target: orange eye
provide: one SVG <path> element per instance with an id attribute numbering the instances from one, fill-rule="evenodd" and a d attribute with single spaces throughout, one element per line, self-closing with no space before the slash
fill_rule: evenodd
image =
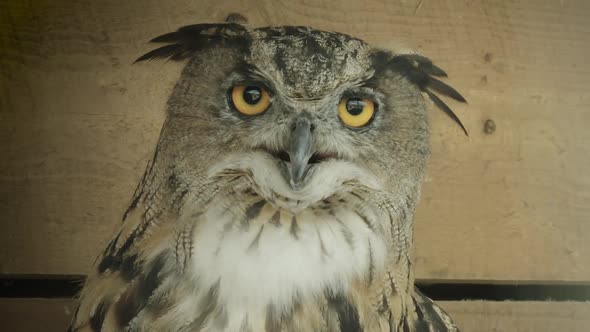
<path id="1" fill-rule="evenodd" d="M 230 92 L 230 99 L 235 109 L 242 114 L 251 116 L 260 114 L 267 110 L 270 104 L 270 96 L 264 88 L 257 86 L 234 86 Z"/>
<path id="2" fill-rule="evenodd" d="M 374 117 L 375 109 L 375 104 L 372 100 L 364 98 L 343 98 L 338 107 L 338 114 L 341 120 L 347 127 L 358 128 L 368 125 Z"/>

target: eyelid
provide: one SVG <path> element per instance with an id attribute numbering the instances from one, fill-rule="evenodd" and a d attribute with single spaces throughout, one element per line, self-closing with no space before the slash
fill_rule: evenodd
<path id="1" fill-rule="evenodd" d="M 378 95 L 373 93 L 369 93 L 361 91 L 354 91 L 348 90 L 342 94 L 338 100 L 338 104 L 342 99 L 348 98 L 346 99 L 353 99 L 357 98 L 362 99 L 367 99 L 371 100 L 374 104 L 380 108 L 383 104 L 382 102 L 382 98 Z"/>
<path id="2" fill-rule="evenodd" d="M 268 93 L 271 98 L 272 99 L 275 94 L 275 91 L 270 84 L 267 83 L 264 79 L 257 77 L 241 77 L 239 78 L 234 80 L 230 83 L 229 87 L 232 88 L 231 87 L 240 85 L 247 86 L 258 86 L 264 88 Z"/>
<path id="3" fill-rule="evenodd" d="M 372 88 L 364 87 L 353 87 L 355 88 L 348 89 L 341 94 L 340 99 L 347 98 L 355 98 L 370 99 L 380 104 L 381 94 Z"/>

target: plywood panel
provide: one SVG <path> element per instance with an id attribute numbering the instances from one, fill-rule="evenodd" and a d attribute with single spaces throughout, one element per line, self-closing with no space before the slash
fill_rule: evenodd
<path id="1" fill-rule="evenodd" d="M 441 112 L 432 112 L 433 156 L 416 223 L 416 266 L 419 279 L 541 280 L 590 281 L 590 246 L 586 240 L 590 232 L 590 175 L 586 170 L 590 157 L 589 105 L 590 66 L 586 62 L 590 40 L 590 4 L 586 1 L 527 1 L 515 2 L 437 1 L 305 1 L 212 1 L 177 0 L 166 5 L 159 1 L 32 1 L 24 2 L 0 2 L 0 186 L 0 232 L 4 249 L 0 253 L 0 273 L 84 274 L 118 222 L 150 155 L 164 117 L 164 103 L 181 66 L 173 63 L 130 64 L 135 57 L 150 48 L 143 41 L 184 24 L 222 20 L 227 13 L 237 11 L 249 17 L 253 25 L 297 24 L 350 33 L 380 45 L 404 44 L 427 54 L 450 73 L 453 84 L 469 99 L 469 105 L 454 106 L 472 135 L 467 139 Z M 495 132 L 484 134 L 484 121 L 494 120 Z"/>
<path id="2" fill-rule="evenodd" d="M 67 329 L 72 318 L 75 308 L 74 302 L 70 299 L 4 299 L 0 298 L 0 327 L 3 331 L 18 332 L 31 332 L 35 331 L 54 332 L 65 332 Z"/>
<path id="3" fill-rule="evenodd" d="M 465 332 L 551 332 L 557 331 L 580 332 L 586 332 L 590 330 L 590 302 L 508 302 L 465 301 L 463 302 L 440 302 L 441 306 L 451 315 L 461 330 Z"/>
<path id="4" fill-rule="evenodd" d="M 441 306 L 451 315 L 463 332 L 552 332 L 558 331 L 579 332 L 587 332 L 590 328 L 590 303 L 570 302 L 501 302 L 466 301 L 462 302 L 440 302 Z M 14 332 L 44 331 L 49 332 L 62 332 L 67 329 L 75 306 L 73 301 L 68 299 L 0 299 L 0 326 L 4 330 Z"/>

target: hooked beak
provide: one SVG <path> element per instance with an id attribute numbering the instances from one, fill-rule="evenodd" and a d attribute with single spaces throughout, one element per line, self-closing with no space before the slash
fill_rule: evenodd
<path id="1" fill-rule="evenodd" d="M 309 119 L 303 117 L 297 119 L 289 139 L 288 154 L 291 162 L 287 164 L 290 185 L 294 189 L 299 189 L 310 167 L 309 165 L 309 161 L 313 154 L 312 150 L 313 146 L 312 131 Z"/>

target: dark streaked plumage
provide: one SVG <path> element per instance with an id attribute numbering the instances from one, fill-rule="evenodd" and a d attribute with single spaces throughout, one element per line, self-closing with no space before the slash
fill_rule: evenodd
<path id="1" fill-rule="evenodd" d="M 69 331 L 236 331 L 243 332 L 308 331 L 321 332 L 459 331 L 445 312 L 414 288 L 411 256 L 413 214 L 430 150 L 427 115 L 422 92 L 467 132 L 458 117 L 435 93 L 466 102 L 458 91 L 435 77 L 447 77 L 446 73 L 422 55 L 397 53 L 377 49 L 351 36 L 304 27 L 270 27 L 251 29 L 236 23 L 190 25 L 155 38 L 151 42 L 166 44 L 140 57 L 137 62 L 154 59 L 189 60 L 168 102 L 168 114 L 157 148 L 118 230 L 101 255 L 80 296 L 80 303 Z M 237 86 L 254 87 L 269 94 L 269 106 L 254 116 L 239 113 L 230 93 Z M 362 114 L 369 99 L 376 107 L 361 127 L 347 125 L 339 114 L 339 103 L 346 98 L 363 101 Z"/>
<path id="2" fill-rule="evenodd" d="M 468 137 L 468 132 L 460 120 L 452 110 L 439 98 L 435 95 L 432 91 L 448 96 L 460 102 L 466 102 L 465 98 L 455 89 L 430 75 L 447 77 L 447 75 L 443 70 L 433 65 L 431 61 L 424 57 L 416 55 L 402 55 L 395 56 L 390 60 L 389 64 L 405 74 L 409 80 L 419 86 L 421 90 L 425 92 L 438 108 L 440 109 L 458 124 Z"/>
<path id="3" fill-rule="evenodd" d="M 174 32 L 168 33 L 152 39 L 151 42 L 169 44 L 153 50 L 139 57 L 136 62 L 160 58 L 175 60 L 182 60 L 205 48 L 221 46 L 227 43 L 233 46 L 238 45 L 246 51 L 253 39 L 242 25 L 234 23 L 225 24 L 200 24 L 183 27 Z M 385 65 L 378 66 L 380 70 L 391 67 L 407 75 L 408 79 L 420 87 L 430 98 L 434 104 L 458 124 L 468 137 L 468 132 L 460 120 L 450 108 L 439 98 L 433 95 L 432 90 L 461 102 L 466 102 L 465 98 L 455 89 L 441 81 L 430 76 L 447 77 L 447 73 L 432 63 L 430 59 L 417 54 L 402 54 L 393 56 L 389 53 L 381 51 L 375 53 L 380 56 L 373 55 L 373 60 L 380 57 L 380 61 L 385 61 Z M 298 28 L 308 29 L 304 27 L 286 27 L 276 28 L 272 27 L 256 29 L 266 38 L 270 39 L 296 32 Z M 326 48 L 321 46 L 312 38 L 308 38 L 312 46 L 309 51 L 320 52 Z M 347 35 L 339 34 L 346 39 L 356 39 Z M 284 61 L 279 58 L 275 58 L 275 61 Z"/>
<path id="4" fill-rule="evenodd" d="M 168 59 L 177 61 L 186 59 L 194 55 L 195 52 L 211 47 L 223 46 L 225 44 L 239 45 L 245 49 L 249 46 L 249 36 L 247 31 L 242 25 L 234 23 L 228 23 L 224 24 L 199 24 L 186 26 L 179 29 L 175 32 L 167 33 L 152 39 L 150 42 L 157 43 L 164 43 L 169 44 L 153 50 L 139 57 L 136 62 L 160 58 Z"/>

